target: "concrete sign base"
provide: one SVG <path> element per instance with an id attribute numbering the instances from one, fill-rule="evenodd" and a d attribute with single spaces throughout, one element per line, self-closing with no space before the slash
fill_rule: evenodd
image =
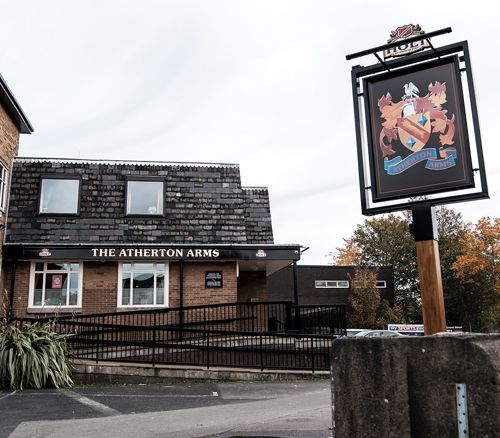
<path id="1" fill-rule="evenodd" d="M 334 438 L 362 438 L 366 437 L 403 438 L 435 438 L 469 436 L 488 438 L 498 436 L 500 429 L 500 335 L 451 335 L 441 334 L 427 337 L 369 338 L 342 338 L 334 341 L 331 356 L 333 419 Z M 458 396 L 466 390 L 466 397 Z"/>

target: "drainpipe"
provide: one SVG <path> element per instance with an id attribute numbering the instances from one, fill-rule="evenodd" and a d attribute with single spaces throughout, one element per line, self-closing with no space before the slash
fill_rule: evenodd
<path id="1" fill-rule="evenodd" d="M 179 320 L 181 329 L 183 326 L 183 320 L 184 312 L 183 308 L 184 304 L 184 298 L 183 281 L 183 277 L 184 263 L 181 259 L 180 264 L 180 309 L 181 307 L 180 314 L 180 320 Z M 181 334 L 182 336 L 182 331 Z"/>
<path id="2" fill-rule="evenodd" d="M 13 261 L 12 270 L 11 286 L 10 299 L 10 304 L 7 321 L 10 324 L 12 321 L 13 310 L 14 298 L 15 278 L 16 270 L 16 262 L 15 260 Z"/>
<path id="3" fill-rule="evenodd" d="M 297 263 L 295 260 L 293 263 L 293 268 L 294 288 L 294 304 L 297 305 L 298 305 L 298 280 Z"/>
<path id="4" fill-rule="evenodd" d="M 184 300 L 183 281 L 183 272 L 184 262 L 182 261 L 180 261 L 180 307 L 182 308 L 184 305 Z"/>
<path id="5" fill-rule="evenodd" d="M 297 263 L 295 260 L 293 263 L 293 267 L 294 289 L 294 306 L 298 306 L 298 282 Z M 295 325 L 294 329 L 300 332 L 301 332 L 301 320 L 300 309 L 297 307 L 295 307 Z"/>

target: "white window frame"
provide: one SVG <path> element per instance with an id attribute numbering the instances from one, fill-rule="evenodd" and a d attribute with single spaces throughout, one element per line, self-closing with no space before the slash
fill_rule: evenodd
<path id="1" fill-rule="evenodd" d="M 153 261 L 138 260 L 134 261 L 119 262 L 118 266 L 118 280 L 117 303 L 117 308 L 163 308 L 169 306 L 169 263 L 166 261 Z M 133 304 L 133 292 L 132 293 L 129 298 L 130 299 L 129 304 L 123 304 L 123 273 L 131 273 L 131 290 L 133 291 L 133 274 L 136 273 L 154 273 L 153 304 Z M 156 304 L 157 296 L 157 288 L 156 281 L 158 273 L 164 273 L 164 287 L 163 304 Z M 134 264 L 151 264 L 154 266 L 153 270 L 145 270 L 135 269 Z M 131 264 L 131 270 L 124 270 L 124 264 Z M 157 269 L 158 264 L 164 264 L 164 270 L 162 271 Z"/>
<path id="2" fill-rule="evenodd" d="M 28 300 L 28 311 L 46 312 L 55 311 L 58 309 L 72 311 L 76 311 L 81 310 L 82 304 L 83 278 L 83 261 L 50 260 L 38 260 L 31 262 L 30 271 L 29 293 Z M 45 280 L 47 274 L 67 274 L 68 276 L 75 273 L 78 274 L 78 289 L 77 302 L 74 306 L 69 304 L 70 281 L 67 281 L 67 288 L 66 292 L 67 300 L 67 304 L 49 305 L 45 304 L 46 299 Z M 34 305 L 35 291 L 35 277 L 37 273 L 43 275 L 42 305 Z M 67 264 L 68 268 L 64 270 L 51 270 L 46 268 L 50 264 Z M 71 264 L 78 264 L 78 271 L 71 271 Z M 36 264 L 43 264 L 43 270 L 36 270 Z"/>
<path id="3" fill-rule="evenodd" d="M 345 280 L 316 280 L 315 283 L 315 288 L 349 288 L 349 281 Z"/>
<path id="4" fill-rule="evenodd" d="M 0 212 L 5 213 L 7 205 L 8 190 L 9 176 L 9 172 L 7 168 L 4 164 L 0 162 Z"/>
<path id="5" fill-rule="evenodd" d="M 384 288 L 388 287 L 386 285 L 386 281 L 384 280 L 377 280 L 376 283 L 376 288 Z"/>
<path id="6" fill-rule="evenodd" d="M 126 191 L 125 214 L 127 216 L 164 216 L 165 212 L 165 180 L 156 178 L 145 179 L 131 178 L 126 180 Z M 155 192 L 157 193 L 156 205 L 151 205 L 148 211 L 141 212 L 131 211 L 133 204 L 133 200 L 132 191 L 130 188 L 130 183 L 149 184 L 160 184 L 160 190 Z"/>

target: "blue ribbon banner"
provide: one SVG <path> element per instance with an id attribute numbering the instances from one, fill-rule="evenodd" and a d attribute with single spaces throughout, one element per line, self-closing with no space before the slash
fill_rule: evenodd
<path id="1" fill-rule="evenodd" d="M 427 160 L 425 168 L 432 170 L 442 170 L 447 169 L 455 165 L 455 160 L 457 155 L 456 150 L 446 150 L 447 158 L 443 159 L 437 159 L 437 153 L 435 149 L 426 149 L 414 153 L 410 155 L 403 160 L 399 157 L 384 162 L 384 168 L 389 175 L 396 175 L 401 173 L 418 163 Z M 440 148 L 440 152 L 444 149 Z"/>

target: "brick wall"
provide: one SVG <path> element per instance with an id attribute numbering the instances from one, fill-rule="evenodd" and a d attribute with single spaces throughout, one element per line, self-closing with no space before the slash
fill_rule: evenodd
<path id="1" fill-rule="evenodd" d="M 3 108 L 4 107 L 0 106 L 0 159 L 9 170 L 12 160 L 12 156 L 18 154 L 19 139 L 20 133 L 18 128 L 14 124 Z"/>
<path id="2" fill-rule="evenodd" d="M 351 282 L 351 278 L 354 278 L 355 272 L 355 266 L 310 266 L 304 265 L 297 267 L 298 271 L 297 277 L 299 304 L 342 304 L 349 305 L 348 299 L 352 291 L 350 288 L 315 288 L 315 280 L 330 280 L 334 281 L 343 280 Z M 267 280 L 268 300 L 289 300 L 294 301 L 294 278 L 293 267 L 289 266 L 269 276 Z M 380 292 L 381 299 L 387 300 L 391 306 L 394 304 L 394 295 L 393 272 L 392 268 L 382 267 L 378 267 L 378 280 L 386 281 L 386 288 L 376 289 Z"/>
<path id="3" fill-rule="evenodd" d="M 109 262 L 105 263 L 95 262 L 84 262 L 83 271 L 82 312 L 87 314 L 96 313 L 116 312 L 117 303 L 118 263 Z"/>
<path id="4" fill-rule="evenodd" d="M 18 317 L 24 317 L 31 316 L 26 313 L 26 309 L 28 304 L 30 270 L 30 262 L 22 261 L 16 263 L 15 272 L 15 289 L 16 293 L 13 301 L 12 312 L 13 316 Z M 12 281 L 13 263 L 4 261 L 2 267 L 2 277 L 4 280 L 5 287 L 3 290 L 8 301 L 10 304 L 10 292 Z"/>
<path id="5" fill-rule="evenodd" d="M 18 154 L 19 140 L 20 133 L 19 130 L 12 121 L 1 105 L 0 106 L 0 160 L 5 167 L 10 171 L 12 162 L 12 157 Z M 4 230 L 0 230 L 0 267 L 2 262 L 2 247 L 4 236 Z M 0 291 L 5 291 L 3 276 L 0 275 Z M 0 225 L 5 225 L 6 216 L 3 211 L 0 220 Z"/>
<path id="6" fill-rule="evenodd" d="M 236 262 L 226 263 L 184 263 L 184 306 L 227 303 L 237 301 L 237 289 Z M 86 314 L 115 312 L 117 308 L 118 263 L 112 262 L 84 262 L 83 274 L 82 313 Z M 55 313 L 51 309 L 45 312 L 27 313 L 29 290 L 30 262 L 25 262 L 16 263 L 15 287 L 16 291 L 13 308 L 13 316 L 18 317 L 24 317 L 51 316 Z M 169 266 L 169 307 L 180 307 L 180 263 L 171 262 Z M 205 275 L 206 271 L 222 271 L 223 279 L 223 288 L 205 288 Z M 12 276 L 12 262 L 5 262 L 4 267 L 4 277 L 10 288 Z M 259 295 L 259 291 L 249 293 L 253 296 Z M 6 291 L 6 297 L 10 300 L 10 291 Z M 69 310 L 64 310 L 60 314 L 67 314 Z"/>
<path id="7" fill-rule="evenodd" d="M 238 280 L 238 295 L 237 300 L 240 302 L 250 301 L 252 298 L 256 298 L 259 302 L 268 300 L 267 293 L 267 279 L 265 271 L 258 271 L 254 272 L 240 272 Z"/>
<path id="8" fill-rule="evenodd" d="M 237 298 L 237 288 L 236 265 L 235 261 L 226 263 L 184 263 L 184 306 L 190 306 L 236 302 Z M 223 288 L 205 288 L 205 273 L 208 271 L 222 271 L 223 279 Z M 177 280 L 172 278 L 172 282 Z"/>

